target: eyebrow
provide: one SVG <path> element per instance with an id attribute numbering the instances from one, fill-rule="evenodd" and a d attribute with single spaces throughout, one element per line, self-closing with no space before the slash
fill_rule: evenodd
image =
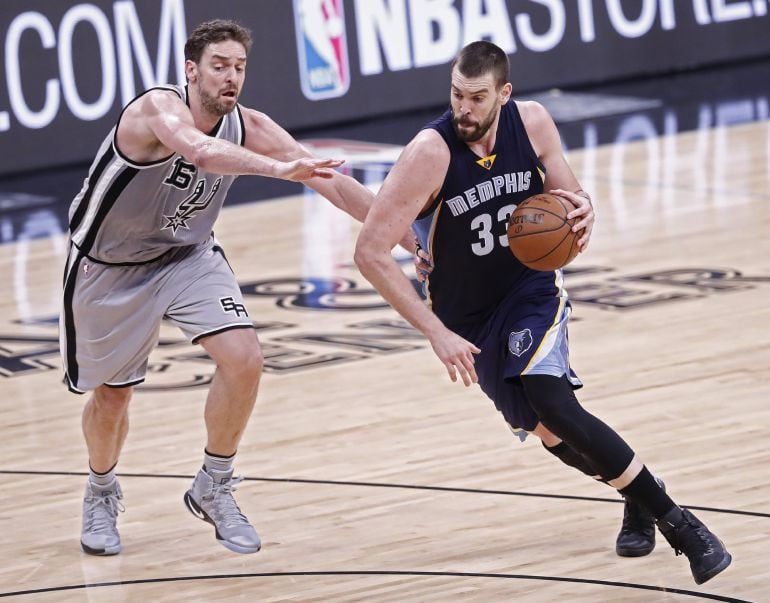
<path id="1" fill-rule="evenodd" d="M 476 95 L 488 93 L 489 92 L 489 88 L 484 88 L 474 91 L 468 91 L 468 94 L 472 95 Z M 458 92 L 463 92 L 463 90 L 462 90 L 455 85 L 453 83 L 451 86 L 452 90 L 454 90 Z"/>
<path id="2" fill-rule="evenodd" d="M 248 57 L 241 55 L 242 56 L 233 57 L 226 55 L 216 54 L 212 54 L 212 60 L 228 60 L 232 59 L 246 62 L 247 58 Z"/>

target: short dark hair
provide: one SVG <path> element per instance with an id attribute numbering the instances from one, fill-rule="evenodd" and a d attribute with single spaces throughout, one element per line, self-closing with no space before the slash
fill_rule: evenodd
<path id="1" fill-rule="evenodd" d="M 462 48 L 451 64 L 452 70 L 456 67 L 461 74 L 470 78 L 476 78 L 491 73 L 494 78 L 496 87 L 500 88 L 508 82 L 510 67 L 508 56 L 499 46 L 487 41 L 475 41 Z"/>
<path id="2" fill-rule="evenodd" d="M 229 40 L 233 40 L 242 44 L 248 54 L 252 44 L 251 30 L 232 20 L 217 19 L 201 23 L 193 30 L 185 44 L 184 51 L 185 60 L 190 60 L 196 63 L 200 62 L 204 49 L 210 44 Z"/>

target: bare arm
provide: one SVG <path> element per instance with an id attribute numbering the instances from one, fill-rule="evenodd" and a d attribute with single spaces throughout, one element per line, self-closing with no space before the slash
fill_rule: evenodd
<path id="1" fill-rule="evenodd" d="M 312 157 L 310 152 L 281 127 L 265 114 L 254 110 L 244 109 L 243 112 L 247 130 L 246 147 L 256 152 L 285 161 L 289 161 Z M 326 198 L 334 205 L 347 213 L 360 222 L 364 222 L 375 195 L 359 182 L 353 178 L 333 170 L 329 178 L 311 178 L 304 183 Z M 415 237 L 410 228 L 398 243 L 412 253 L 416 253 Z"/>
<path id="2" fill-rule="evenodd" d="M 436 131 L 423 130 L 406 147 L 380 189 L 360 233 L 356 246 L 355 261 L 361 272 L 395 310 L 428 338 L 436 354 L 445 366 L 452 381 L 456 381 L 458 371 L 466 386 L 477 382 L 473 355 L 480 350 L 448 329 L 422 301 L 390 253 L 392 248 L 410 228 L 411 224 L 422 209 L 432 198 L 440 187 L 449 163 L 449 150 Z"/>
<path id="3" fill-rule="evenodd" d="M 226 175 L 257 175 L 296 181 L 302 181 L 315 177 L 330 177 L 333 172 L 332 168 L 343 163 L 337 160 L 304 158 L 287 162 L 276 160 L 227 141 L 209 136 L 197 128 L 193 116 L 186 104 L 174 93 L 162 89 L 149 92 L 127 107 L 121 119 L 117 134 L 118 146 L 131 158 L 138 161 L 151 161 L 175 153 L 180 154 L 200 168 L 210 172 Z"/>
<path id="4" fill-rule="evenodd" d="M 568 198 L 577 208 L 568 214 L 568 218 L 579 217 L 578 221 L 573 228 L 574 232 L 583 231 L 578 243 L 581 252 L 586 249 L 591 235 L 595 219 L 595 214 L 590 197 L 581 187 L 564 156 L 560 137 L 553 119 L 542 105 L 533 101 L 517 103 L 526 129 L 535 151 L 546 170 L 545 189 L 551 193 Z"/>

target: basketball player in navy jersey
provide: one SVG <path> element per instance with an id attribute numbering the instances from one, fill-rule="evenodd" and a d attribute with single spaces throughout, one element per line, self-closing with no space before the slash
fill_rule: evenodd
<path id="1" fill-rule="evenodd" d="M 616 542 L 619 555 L 637 556 L 649 553 L 654 545 L 655 522 L 676 552 L 687 555 L 694 579 L 699 585 L 725 569 L 732 559 L 719 539 L 691 512 L 677 506 L 618 433 L 582 408 L 573 391 L 583 385 L 568 364 L 567 324 L 571 310 L 560 271 L 544 272 L 527 269 L 509 251 L 506 233 L 507 219 L 518 203 L 532 195 L 546 191 L 570 200 L 576 207 L 568 216 L 578 220 L 573 229 L 581 234 L 577 245 L 585 251 L 595 219 L 590 197 L 582 190 L 563 154 L 559 134 L 551 117 L 539 103 L 512 101 L 508 57 L 496 45 L 479 40 L 464 47 L 451 65 L 451 109 L 420 131 L 406 147 L 383 184 L 361 230 L 354 258 L 361 272 L 405 319 L 424 334 L 454 382 L 459 374 L 466 387 L 477 382 L 513 429 L 538 435 L 548 450 L 567 464 L 616 488 L 627 500 L 624 527 Z M 430 308 L 421 300 L 390 253 L 412 224 L 433 265 L 425 283 Z"/>
<path id="2" fill-rule="evenodd" d="M 164 318 L 177 325 L 192 342 L 201 344 L 217 365 L 204 410 L 207 435 L 203 466 L 183 499 L 192 514 L 214 525 L 217 541 L 238 553 L 255 553 L 262 546 L 257 533 L 233 498 L 233 459 L 254 405 L 263 364 L 262 353 L 237 282 L 211 230 L 236 175 L 258 175 L 303 182 L 356 218 L 362 221 L 374 196 L 358 182 L 333 170 L 340 161 L 314 158 L 294 139 L 266 115 L 238 104 L 251 42 L 250 31 L 231 21 L 215 20 L 198 25 L 184 46 L 187 86 L 157 86 L 130 102 L 101 146 L 81 190 L 70 207 L 70 251 L 66 266 L 61 324 L 61 347 L 68 388 L 75 393 L 93 392 L 83 411 L 82 425 L 88 451 L 90 471 L 85 490 L 81 547 L 87 554 L 112 555 L 122 551 L 116 520 L 122 497 L 115 470 L 128 429 L 128 407 L 134 386 L 144 381 L 149 354 L 157 342 L 160 323 Z M 404 246 L 414 248 L 413 236 L 406 235 Z"/>

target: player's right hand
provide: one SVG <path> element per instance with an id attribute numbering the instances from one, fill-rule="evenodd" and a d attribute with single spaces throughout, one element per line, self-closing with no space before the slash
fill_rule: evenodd
<path id="1" fill-rule="evenodd" d="M 315 177 L 330 178 L 335 174 L 333 169 L 343 164 L 345 160 L 311 158 L 306 157 L 292 161 L 279 163 L 276 169 L 276 177 L 287 180 L 301 182 Z"/>
<path id="2" fill-rule="evenodd" d="M 479 354 L 481 350 L 474 345 L 450 330 L 446 329 L 441 335 L 430 340 L 434 351 L 446 368 L 452 382 L 456 382 L 458 373 L 466 387 L 478 382 L 478 378 L 474 368 L 475 360 L 474 355 Z"/>

